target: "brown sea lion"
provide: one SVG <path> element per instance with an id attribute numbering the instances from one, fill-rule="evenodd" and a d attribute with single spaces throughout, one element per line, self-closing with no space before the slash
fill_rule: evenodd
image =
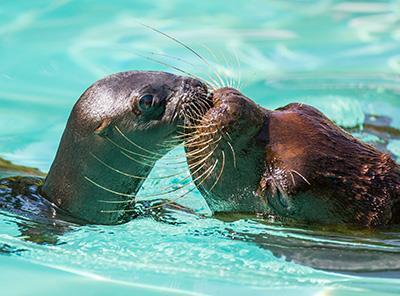
<path id="1" fill-rule="evenodd" d="M 130 215 L 135 202 L 135 196 L 157 160 L 166 154 L 172 148 L 164 144 L 166 140 L 171 140 L 184 122 L 187 114 L 197 101 L 204 101 L 207 90 L 207 86 L 198 80 L 163 72 L 145 71 L 130 71 L 112 75 L 98 81 L 85 91 L 74 106 L 61 140 L 56 157 L 45 180 L 34 177 L 14 177 L 0 180 L 0 209 L 33 215 L 64 219 L 67 215 L 85 223 L 110 224 L 123 222 Z"/>
<path id="2" fill-rule="evenodd" d="M 387 154 L 379 151 L 371 145 L 364 143 L 336 125 L 319 111 L 310 106 L 296 103 L 274 110 L 268 110 L 259 106 L 235 89 L 229 88 L 222 88 L 213 92 L 211 97 L 213 105 L 199 120 L 187 129 L 186 148 L 188 161 L 194 181 L 202 193 L 214 213 L 227 212 L 268 213 L 291 220 L 309 223 L 334 224 L 352 224 L 372 227 L 400 222 L 400 166 Z"/>

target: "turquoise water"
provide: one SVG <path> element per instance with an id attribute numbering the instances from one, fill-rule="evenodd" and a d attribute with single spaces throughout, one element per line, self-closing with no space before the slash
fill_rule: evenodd
<path id="1" fill-rule="evenodd" d="M 175 70 L 150 59 L 157 59 L 208 79 L 209 69 L 192 54 L 176 43 L 140 25 L 146 23 L 169 33 L 190 45 L 207 57 L 227 83 L 239 83 L 243 92 L 265 107 L 273 108 L 295 101 L 309 103 L 319 108 L 339 124 L 352 130 L 355 135 L 388 151 L 395 156 L 400 156 L 400 137 L 384 133 L 374 134 L 360 128 L 367 119 L 384 118 L 385 124 L 395 130 L 400 128 L 400 1 L 394 1 L 205 1 L 77 1 L 1 1 L 0 8 L 0 154 L 17 163 L 38 167 L 45 171 L 49 168 L 70 110 L 75 100 L 93 81 L 113 72 L 136 69 Z M 249 218 L 232 221 L 225 221 L 175 212 L 168 222 L 158 222 L 150 217 L 138 219 L 124 225 L 73 227 L 65 232 L 62 227 L 42 224 L 1 213 L 0 218 L 0 281 L 2 295 L 69 295 L 73 293 L 91 295 L 275 295 L 398 295 L 400 291 L 400 233 L 397 228 L 372 232 L 313 229 L 297 226 L 290 227 Z M 178 201 L 202 214 L 208 214 L 208 209 L 199 193 L 194 191 Z M 139 195 L 143 196 L 165 184 L 147 182 Z M 165 160 L 152 173 L 162 175 L 170 168 Z M 179 184 L 180 177 L 165 182 Z M 181 192 L 167 196 L 172 199 L 179 197 Z M 31 242 L 36 237 L 42 241 Z"/>

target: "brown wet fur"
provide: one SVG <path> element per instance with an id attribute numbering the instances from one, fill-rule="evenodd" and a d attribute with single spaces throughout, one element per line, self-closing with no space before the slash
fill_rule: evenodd
<path id="1" fill-rule="evenodd" d="M 223 137 L 220 144 L 215 150 L 212 157 L 204 161 L 206 167 L 212 166 L 216 158 L 221 163 L 221 152 L 225 152 L 225 168 L 217 184 L 211 189 L 219 173 L 218 166 L 204 182 L 195 182 L 205 197 L 213 212 L 263 212 L 301 222 L 324 224 L 351 224 L 371 227 L 400 223 L 400 168 L 389 155 L 357 139 L 336 125 L 320 112 L 311 106 L 296 103 L 271 111 L 257 105 L 236 90 L 228 88 L 222 88 L 213 93 L 214 106 L 203 116 L 201 126 L 211 125 L 207 128 L 197 128 L 198 135 L 214 130 L 213 138 Z M 233 166 L 233 158 L 226 141 L 231 143 L 236 154 L 237 168 Z M 195 161 L 189 154 L 200 147 L 193 145 L 187 148 L 189 164 Z M 192 170 L 193 178 L 199 175 Z M 211 137 L 206 134 L 203 138 Z"/>

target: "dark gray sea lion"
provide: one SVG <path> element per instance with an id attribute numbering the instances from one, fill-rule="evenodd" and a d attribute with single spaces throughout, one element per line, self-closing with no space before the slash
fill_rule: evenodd
<path id="1" fill-rule="evenodd" d="M 353 224 L 371 227 L 400 223 L 400 168 L 390 156 L 357 139 L 336 125 L 320 112 L 313 107 L 301 104 L 291 104 L 276 110 L 267 110 L 257 105 L 238 91 L 231 88 L 221 88 L 212 93 L 213 106 L 195 123 L 187 131 L 186 147 L 188 162 L 195 182 L 214 213 L 225 212 L 268 213 L 295 221 L 325 224 Z"/>
<path id="2" fill-rule="evenodd" d="M 65 129 L 57 154 L 46 179 L 30 177 L 17 177 L 0 180 L 0 208 L 14 212 L 27 211 L 34 214 L 62 218 L 69 216 L 86 223 L 111 224 L 124 222 L 135 204 L 135 196 L 157 160 L 167 153 L 171 148 L 163 143 L 174 138 L 180 125 L 184 123 L 187 113 L 197 100 L 204 100 L 208 88 L 198 80 L 162 72 L 129 71 L 112 75 L 98 81 L 85 91 L 74 106 Z"/>

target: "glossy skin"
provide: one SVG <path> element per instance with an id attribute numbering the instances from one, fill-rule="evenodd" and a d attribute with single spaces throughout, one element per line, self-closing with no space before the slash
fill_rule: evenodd
<path id="1" fill-rule="evenodd" d="M 38 194 L 53 203 L 55 209 L 60 209 L 71 216 L 87 223 L 104 224 L 123 223 L 135 204 L 134 197 L 157 160 L 163 156 L 170 149 L 163 143 L 175 136 L 180 124 L 184 123 L 186 106 L 207 92 L 206 86 L 194 79 L 161 72 L 129 71 L 109 76 L 96 82 L 83 93 L 73 108 L 59 146 L 57 154 L 43 185 L 38 187 Z"/>
<path id="2" fill-rule="evenodd" d="M 214 91 L 213 97 L 214 105 L 203 117 L 202 126 L 206 126 L 211 122 L 216 124 L 208 126 L 208 132 L 213 134 L 203 136 L 203 140 L 208 137 L 218 138 L 228 132 L 230 137 L 222 137 L 221 143 L 204 163 L 212 165 L 214 159 L 220 159 L 219 164 L 223 163 L 222 150 L 225 156 L 225 164 L 223 172 L 217 184 L 213 187 L 213 181 L 218 173 L 213 172 L 206 181 L 197 184 L 214 212 L 228 211 L 245 212 L 270 212 L 277 216 L 308 223 L 331 224 L 352 224 L 372 227 L 400 222 L 400 168 L 389 155 L 381 152 L 375 148 L 358 140 L 337 126 L 315 108 L 301 104 L 293 104 L 271 111 L 256 105 L 237 91 L 229 88 Z M 187 147 L 189 163 L 193 162 L 190 152 L 195 150 L 195 146 Z M 235 169 L 232 149 L 225 143 L 229 141 L 235 153 L 237 165 Z M 201 128 L 196 129 L 199 135 L 205 132 Z M 200 174 L 192 170 L 195 179 Z"/>

